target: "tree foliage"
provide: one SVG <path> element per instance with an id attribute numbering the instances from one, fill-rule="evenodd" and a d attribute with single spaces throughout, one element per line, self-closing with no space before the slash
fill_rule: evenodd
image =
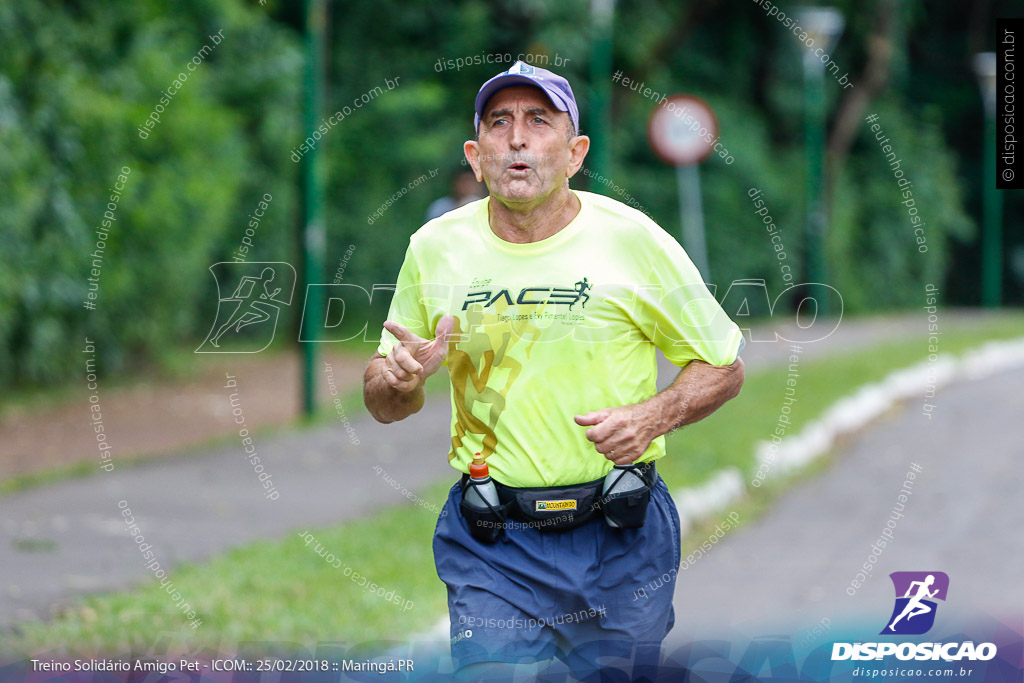
<path id="1" fill-rule="evenodd" d="M 129 369 L 205 337 L 217 302 L 208 266 L 231 257 L 261 195 L 273 195 L 247 259 L 295 262 L 299 166 L 289 156 L 302 143 L 303 52 L 299 3 L 242 4 L 241 0 L 114 0 L 101 4 L 46 1 L 0 4 L 0 338 L 7 352 L 0 357 L 0 380 L 6 383 L 54 382 L 79 364 L 76 352 L 87 336 L 95 342 L 107 372 Z M 472 135 L 473 100 L 480 83 L 511 64 L 503 56 L 546 56 L 574 84 L 585 133 L 592 124 L 590 63 L 595 44 L 589 2 L 435 0 L 430 3 L 385 1 L 330 3 L 325 118 L 349 106 L 353 110 L 320 140 L 326 170 L 326 282 L 352 244 L 343 281 L 365 287 L 394 281 L 410 235 L 462 165 L 462 142 Z M 950 133 L 980 119 L 980 105 L 966 66 L 950 81 L 951 57 L 936 49 L 959 30 L 962 19 L 953 8 L 924 12 L 924 3 L 838 2 L 848 21 L 834 56 L 898 147 L 927 227 L 928 253 L 920 254 L 894 179 L 866 123 L 857 129 L 830 177 L 830 226 L 827 241 L 831 275 L 850 312 L 919 305 L 924 283 L 942 283 L 956 262 L 954 245 L 972 243 L 975 180 L 965 184 L 963 167 L 976 171 L 977 141 Z M 712 104 L 733 164 L 713 155 L 701 168 L 712 275 L 721 295 L 733 279 L 763 278 L 773 296 L 783 288 L 779 257 L 748 195 L 759 188 L 785 244 L 786 260 L 799 282 L 803 275 L 804 191 L 801 59 L 799 40 L 755 1 L 659 3 L 622 0 L 616 4 L 613 68 L 663 94 L 687 92 Z M 645 135 L 654 101 L 613 83 L 610 177 L 672 234 L 680 234 L 675 173 L 655 157 Z M 120 168 L 131 168 L 105 248 L 96 310 L 84 309 L 97 233 Z M 137 132 L 179 72 L 220 29 L 225 37 L 171 99 L 148 139 Z M 826 75 L 830 128 L 851 105 L 850 94 Z M 863 78 L 883 40 L 886 76 L 876 85 Z M 373 224 L 367 218 L 421 175 L 437 169 L 436 177 L 403 192 Z M 580 175 L 572 186 L 617 196 L 612 190 Z M 389 81 L 397 84 L 355 107 L 353 102 Z M 478 57 L 481 63 L 444 69 L 445 61 Z M 966 65 L 969 56 L 961 40 L 955 57 Z"/>

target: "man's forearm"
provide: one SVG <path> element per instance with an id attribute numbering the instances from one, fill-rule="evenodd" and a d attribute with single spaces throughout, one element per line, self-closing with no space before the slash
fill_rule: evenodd
<path id="1" fill-rule="evenodd" d="M 649 413 L 650 423 L 658 436 L 685 425 L 694 423 L 710 415 L 726 402 L 738 395 L 744 379 L 744 363 L 738 358 L 732 365 L 723 367 L 713 366 L 700 361 L 692 361 L 682 370 L 670 386 L 641 404 Z"/>
<path id="2" fill-rule="evenodd" d="M 371 414 L 377 421 L 385 424 L 402 420 L 420 410 L 426 400 L 422 382 L 411 392 L 401 392 L 394 388 L 384 379 L 383 372 L 387 361 L 382 357 L 375 357 L 370 361 L 364 376 L 364 403 Z"/>

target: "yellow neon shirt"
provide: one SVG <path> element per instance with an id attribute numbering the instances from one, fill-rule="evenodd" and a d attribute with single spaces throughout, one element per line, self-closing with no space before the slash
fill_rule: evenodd
<path id="1" fill-rule="evenodd" d="M 485 456 L 492 477 L 509 486 L 551 486 L 575 484 L 602 478 L 614 465 L 584 436 L 587 428 L 576 424 L 573 417 L 599 409 L 642 402 L 656 393 L 656 345 L 678 367 L 696 359 L 722 367 L 735 361 L 743 336 L 704 285 L 702 278 L 678 242 L 644 214 L 608 197 L 574 190 L 582 210 L 563 230 L 541 241 L 525 244 L 508 243 L 495 235 L 488 224 L 488 198 L 463 206 L 431 221 L 412 235 L 387 318 L 430 340 L 440 319 L 449 313 L 457 318 L 446 360 L 452 382 L 452 445 L 448 457 L 453 468 L 466 473 L 475 452 Z M 664 436 L 654 439 L 639 461 L 657 460 L 665 454 Z M 386 357 L 397 339 L 384 329 L 377 352 Z"/>

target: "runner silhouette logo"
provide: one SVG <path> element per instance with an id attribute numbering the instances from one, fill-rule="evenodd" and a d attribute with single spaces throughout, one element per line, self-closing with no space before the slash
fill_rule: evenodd
<path id="1" fill-rule="evenodd" d="M 256 353 L 268 347 L 273 340 L 281 308 L 291 304 L 296 280 L 295 270 L 290 264 L 282 262 L 220 262 L 209 267 L 215 279 L 218 290 L 218 310 L 212 327 L 205 341 L 196 349 L 195 353 Z M 234 342 L 231 351 L 221 348 L 221 344 L 229 339 Z M 247 333 L 241 336 L 243 328 Z"/>
<path id="2" fill-rule="evenodd" d="M 933 571 L 929 572 L 894 572 L 889 575 L 893 582 L 896 596 L 894 608 L 886 626 L 880 634 L 920 635 L 930 630 L 934 624 L 937 608 L 936 600 L 945 601 L 949 583 L 949 577 L 944 572 Z"/>

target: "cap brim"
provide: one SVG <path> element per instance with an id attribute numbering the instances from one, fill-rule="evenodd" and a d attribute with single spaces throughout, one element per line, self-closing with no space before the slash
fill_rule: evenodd
<path id="1" fill-rule="evenodd" d="M 515 85 L 525 85 L 535 87 L 543 91 L 558 111 L 569 112 L 568 106 L 555 91 L 549 89 L 539 82 L 528 77 L 514 74 L 507 74 L 496 77 L 486 84 L 477 95 L 475 102 L 475 107 L 478 117 L 482 117 L 483 112 L 487 102 L 497 91 Z"/>

